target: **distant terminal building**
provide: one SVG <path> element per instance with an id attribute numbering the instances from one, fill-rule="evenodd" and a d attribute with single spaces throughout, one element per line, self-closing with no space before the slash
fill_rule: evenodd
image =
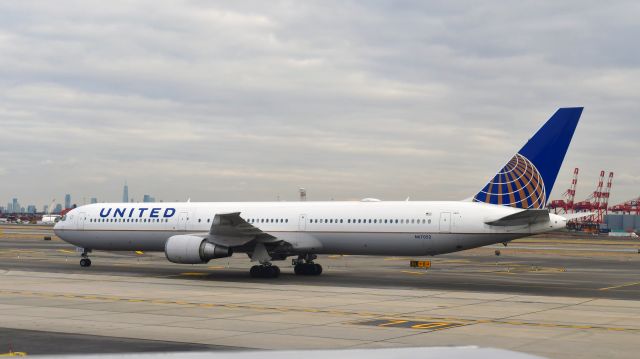
<path id="1" fill-rule="evenodd" d="M 640 215 L 624 214 L 609 214 L 604 217 L 604 222 L 609 230 L 613 232 L 625 232 L 640 231 Z"/>
<path id="2" fill-rule="evenodd" d="M 65 209 L 67 208 L 71 208 L 71 195 L 69 194 L 65 194 Z"/>

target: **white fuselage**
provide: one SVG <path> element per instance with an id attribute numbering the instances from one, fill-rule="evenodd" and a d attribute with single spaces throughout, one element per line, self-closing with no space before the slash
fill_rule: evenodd
<path id="1" fill-rule="evenodd" d="M 92 204 L 73 209 L 54 228 L 56 234 L 64 240 L 79 247 L 98 250 L 124 250 L 164 251 L 167 238 L 180 234 L 207 234 L 216 214 L 239 212 L 242 218 L 262 231 L 290 244 L 291 254 L 344 254 L 417 256 L 443 254 L 507 241 L 565 227 L 564 217 L 551 214 L 549 222 L 515 226 L 492 226 L 485 223 L 523 210 L 502 206 L 471 202 L 446 201 L 436 202 L 407 201 L 399 202 L 376 201 L 368 202 L 239 202 L 131 203 Z"/>

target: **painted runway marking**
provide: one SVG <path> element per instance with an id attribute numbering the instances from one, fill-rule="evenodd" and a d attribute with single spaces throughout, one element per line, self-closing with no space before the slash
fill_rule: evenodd
<path id="1" fill-rule="evenodd" d="M 420 321 L 396 319 L 381 319 L 379 320 L 373 320 L 353 323 L 359 325 L 364 325 L 380 327 L 391 327 L 415 329 L 426 330 L 431 331 L 447 329 L 467 325 L 467 323 L 450 322 L 442 321 Z"/>
<path id="2" fill-rule="evenodd" d="M 0 353 L 0 357 L 23 357 L 27 356 L 27 353 L 25 352 L 17 352 L 11 351 L 7 353 Z"/>
<path id="3" fill-rule="evenodd" d="M 193 276 L 204 276 L 209 275 L 209 273 L 203 272 L 182 272 L 184 273 L 180 273 L 180 275 Z"/>
<path id="4" fill-rule="evenodd" d="M 622 288 L 631 286 L 640 285 L 640 282 L 635 282 L 633 283 L 628 283 L 620 285 L 608 287 L 598 289 L 602 291 L 608 290 Z"/>
<path id="5" fill-rule="evenodd" d="M 424 275 L 425 273 L 425 272 L 409 271 L 399 271 L 402 273 L 414 275 Z"/>

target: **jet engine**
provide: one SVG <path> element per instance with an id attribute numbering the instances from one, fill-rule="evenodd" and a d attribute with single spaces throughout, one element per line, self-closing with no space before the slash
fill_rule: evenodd
<path id="1" fill-rule="evenodd" d="M 176 235 L 169 238 L 165 245 L 165 254 L 167 259 L 171 262 L 185 264 L 195 264 L 206 263 L 212 259 L 232 256 L 232 251 L 229 247 L 220 246 L 207 242 L 206 239 L 197 236 L 187 235 Z"/>

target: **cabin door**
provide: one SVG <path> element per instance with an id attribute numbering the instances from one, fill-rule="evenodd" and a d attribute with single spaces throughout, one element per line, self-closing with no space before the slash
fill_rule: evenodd
<path id="1" fill-rule="evenodd" d="M 85 212 L 81 212 L 78 216 L 77 223 L 78 229 L 83 230 L 84 230 L 86 218 L 86 214 Z"/>
<path id="2" fill-rule="evenodd" d="M 188 213 L 186 212 L 180 212 L 179 216 L 178 227 L 177 229 L 181 231 L 186 231 L 186 227 L 188 218 Z"/>
<path id="3" fill-rule="evenodd" d="M 451 212 L 441 212 L 440 214 L 439 227 L 439 232 L 442 233 L 451 233 Z"/>
<path id="4" fill-rule="evenodd" d="M 298 230 L 301 231 L 305 231 L 306 229 L 307 215 L 305 214 L 300 214 L 299 217 Z"/>

